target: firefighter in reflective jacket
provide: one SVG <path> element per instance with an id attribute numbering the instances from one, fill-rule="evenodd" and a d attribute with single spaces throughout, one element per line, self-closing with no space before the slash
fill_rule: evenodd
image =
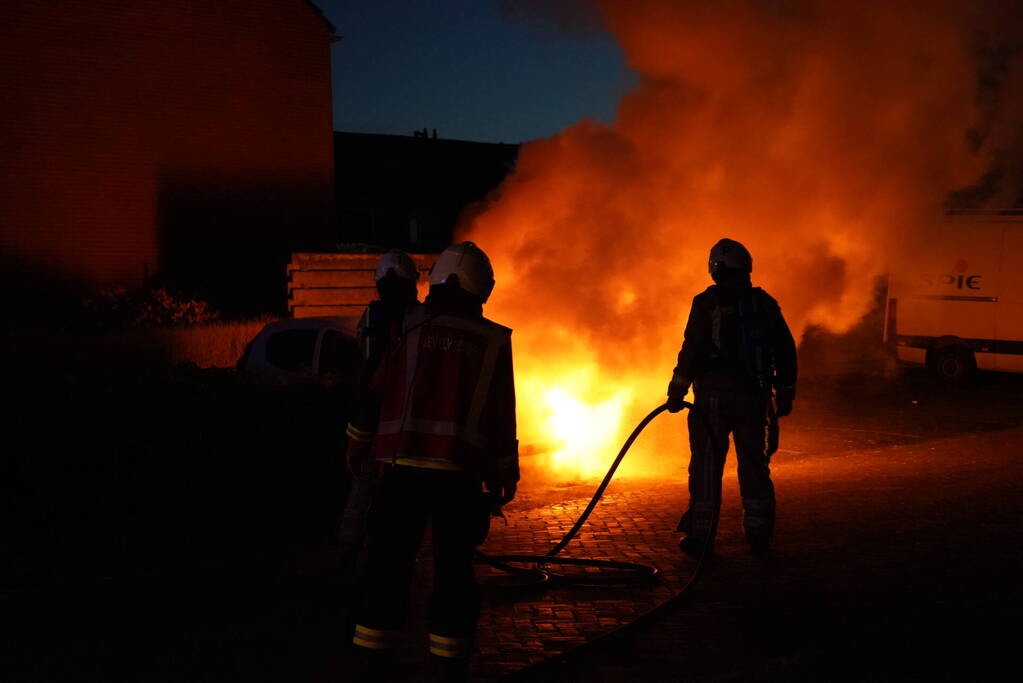
<path id="1" fill-rule="evenodd" d="M 746 248 L 735 240 L 721 239 L 710 251 L 709 271 L 715 284 L 694 298 L 677 363 L 668 388 L 668 409 L 677 413 L 692 383 L 695 395 L 695 408 L 688 416 L 691 456 L 689 468 L 689 506 L 677 529 L 685 534 L 678 543 L 684 552 L 699 552 L 713 544 L 721 502 L 721 481 L 730 433 L 735 441 L 739 483 L 744 512 L 743 525 L 747 540 L 754 553 L 768 551 L 773 534 L 775 515 L 775 495 L 768 462 L 778 446 L 777 418 L 790 414 L 794 398 L 797 369 L 795 344 L 777 303 L 767 292 L 751 285 L 752 257 Z"/>
<path id="2" fill-rule="evenodd" d="M 366 678 L 382 680 L 388 677 L 400 628 L 405 616 L 414 561 L 428 521 L 431 525 L 435 574 L 429 614 L 431 655 L 441 680 L 461 680 L 465 678 L 480 606 L 472 566 L 474 548 L 484 539 L 490 515 L 514 497 L 519 474 L 510 330 L 483 318 L 482 307 L 495 283 L 487 255 L 469 241 L 445 249 L 431 271 L 429 293 L 424 304 L 412 308 L 382 358 L 371 385 L 372 399 L 349 425 L 349 467 L 357 472 L 367 457 L 385 465 L 370 518 L 366 580 L 354 638 Z"/>
<path id="3" fill-rule="evenodd" d="M 401 250 L 391 250 L 382 255 L 375 269 L 374 278 L 379 298 L 368 305 L 358 323 L 357 338 L 365 363 L 359 385 L 364 390 L 372 379 L 395 326 L 399 325 L 410 307 L 418 302 L 416 284 L 419 278 L 419 272 L 413 260 Z M 342 569 L 349 570 L 354 567 L 365 540 L 368 514 L 378 478 L 376 464 L 367 458 L 358 477 L 353 477 L 341 518 L 338 541 L 338 555 Z"/>

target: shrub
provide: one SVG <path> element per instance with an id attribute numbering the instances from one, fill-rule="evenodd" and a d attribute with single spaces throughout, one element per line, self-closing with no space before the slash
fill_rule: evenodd
<path id="1" fill-rule="evenodd" d="M 206 324 L 219 320 L 220 316 L 206 301 L 174 294 L 163 288 L 133 291 L 122 288 L 101 290 L 82 302 L 82 328 L 93 331 L 111 331 L 142 327 L 174 327 Z"/>
<path id="2" fill-rule="evenodd" d="M 177 299 L 164 289 L 154 289 L 146 292 L 142 300 L 140 308 L 133 322 L 133 326 L 145 327 L 149 326 L 160 327 L 205 324 L 219 319 L 219 313 L 212 310 L 207 302 L 194 299 Z"/>

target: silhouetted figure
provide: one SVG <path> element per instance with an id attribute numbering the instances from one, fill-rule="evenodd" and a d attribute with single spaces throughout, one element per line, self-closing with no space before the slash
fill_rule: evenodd
<path id="1" fill-rule="evenodd" d="M 360 473 L 369 458 L 385 467 L 371 512 L 366 577 L 354 638 L 365 679 L 385 680 L 389 677 L 400 628 L 406 615 L 413 566 L 427 523 L 431 523 L 435 572 L 430 608 L 430 652 L 441 681 L 465 680 L 480 608 L 472 565 L 474 548 L 485 539 L 491 514 L 514 497 L 519 474 L 510 330 L 483 318 L 482 307 L 493 289 L 493 272 L 486 254 L 468 242 L 448 247 L 430 272 L 430 291 L 424 305 L 412 307 L 383 355 L 370 387 L 370 399 L 349 426 L 349 468 Z"/>
<path id="2" fill-rule="evenodd" d="M 691 453 L 689 469 L 690 502 L 677 530 L 685 533 L 678 545 L 685 552 L 699 552 L 713 544 L 721 503 L 721 482 L 730 433 L 735 441 L 746 538 L 754 552 L 767 552 L 771 543 L 775 518 L 775 494 L 768 464 L 778 445 L 777 418 L 790 414 L 794 398 L 797 368 L 795 343 L 776 301 L 767 292 L 751 285 L 752 257 L 742 244 L 723 238 L 710 251 L 709 271 L 715 284 L 694 298 L 673 377 L 668 388 L 668 409 L 678 413 L 691 383 L 695 391 L 695 407 L 688 417 Z"/>
<path id="3" fill-rule="evenodd" d="M 409 308 L 418 303 L 416 284 L 420 274 L 413 260 L 402 251 L 392 250 L 382 255 L 375 270 L 375 280 L 379 298 L 368 305 L 358 324 L 357 338 L 365 363 L 360 387 L 366 391 L 395 327 L 399 327 Z M 343 569 L 352 569 L 365 542 L 368 514 L 378 479 L 376 463 L 369 460 L 363 463 L 364 469 L 354 476 L 340 524 L 338 543 L 340 563 Z"/>

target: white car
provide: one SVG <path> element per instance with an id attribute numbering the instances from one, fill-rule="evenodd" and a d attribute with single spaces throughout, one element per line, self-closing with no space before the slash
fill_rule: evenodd
<path id="1" fill-rule="evenodd" d="M 267 324 L 248 344 L 237 365 L 237 369 L 275 382 L 288 383 L 330 378 L 351 378 L 358 371 L 361 359 L 356 338 L 357 318 L 336 316 L 287 319 Z"/>

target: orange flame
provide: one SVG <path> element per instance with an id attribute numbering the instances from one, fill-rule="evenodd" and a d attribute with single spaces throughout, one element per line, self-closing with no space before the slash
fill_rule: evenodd
<path id="1" fill-rule="evenodd" d="M 754 255 L 754 281 L 778 298 L 795 335 L 814 322 L 840 332 L 856 322 L 870 305 L 873 282 L 904 237 L 932 221 L 947 193 L 980 177 L 1002 140 L 994 133 L 972 147 L 964 140 L 983 116 L 989 131 L 1012 131 L 978 99 L 978 34 L 995 41 L 1019 27 L 1017 9 L 1002 17 L 964 0 L 914 2 L 811 0 L 788 2 L 649 0 L 596 0 L 592 3 L 642 79 L 623 99 L 612 125 L 583 120 L 555 137 L 523 145 L 516 170 L 493 201 L 462 227 L 460 237 L 478 242 L 493 259 L 498 281 L 487 315 L 514 328 L 521 440 L 560 479 L 602 472 L 635 421 L 663 400 L 692 296 L 710 284 L 706 271 L 707 249 L 722 236 L 744 241 Z M 685 450 L 676 433 L 663 449 Z"/>
<path id="2" fill-rule="evenodd" d="M 597 377 L 598 366 L 594 363 L 574 363 L 553 374 L 536 371 L 519 373 L 519 395 L 527 398 L 526 407 L 519 415 L 523 423 L 522 438 L 525 443 L 544 445 L 548 465 L 555 471 L 567 477 L 587 477 L 601 474 L 606 467 L 607 447 L 618 438 L 621 430 L 624 412 L 631 399 L 631 392 L 626 388 L 618 389 L 606 396 L 599 393 Z"/>

